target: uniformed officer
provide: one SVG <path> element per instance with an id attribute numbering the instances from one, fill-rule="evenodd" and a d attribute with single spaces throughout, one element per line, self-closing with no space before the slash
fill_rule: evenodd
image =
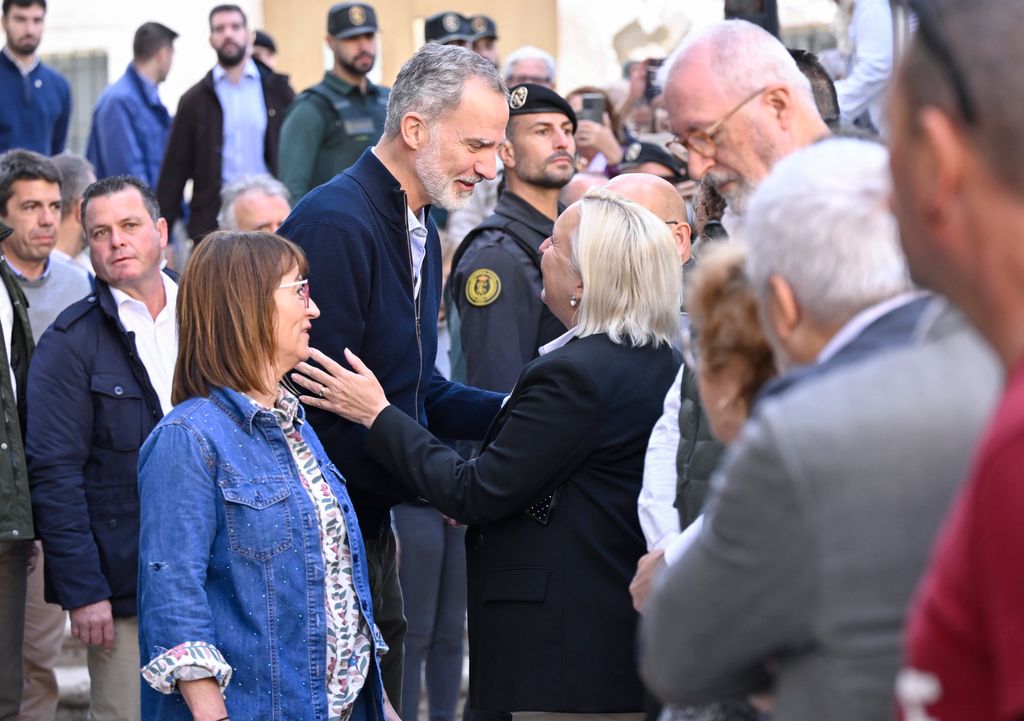
<path id="1" fill-rule="evenodd" d="M 364 3 L 335 4 L 328 13 L 326 42 L 334 54 L 334 65 L 321 82 L 300 94 L 289 109 L 281 130 L 278 174 L 296 202 L 311 189 L 327 181 L 353 164 L 365 149 L 378 141 L 384 128 L 389 89 L 372 84 L 366 76 L 374 65 L 377 51 L 377 19 L 373 7 Z"/>
<path id="2" fill-rule="evenodd" d="M 455 45 L 461 47 L 470 47 L 475 35 L 470 26 L 470 20 L 460 13 L 451 11 L 443 11 L 430 16 L 425 20 L 424 31 L 425 42 L 432 42 L 444 45 Z"/>
<path id="3" fill-rule="evenodd" d="M 499 199 L 494 214 L 467 235 L 455 255 L 450 283 L 461 325 L 460 338 L 466 365 L 466 381 L 473 386 L 500 391 L 510 391 L 524 365 L 537 356 L 539 347 L 567 331 L 541 301 L 540 245 L 551 235 L 555 218 L 564 208 L 558 202 L 559 191 L 572 177 L 574 170 L 576 115 L 566 101 L 555 92 L 540 85 L 522 84 L 510 91 L 510 115 L 505 142 L 497 149 L 505 168 L 505 189 Z"/>
<path id="4" fill-rule="evenodd" d="M 645 173 L 657 176 L 673 184 L 684 199 L 690 199 L 696 192 L 696 183 L 692 181 L 687 172 L 686 166 L 661 146 L 653 143 L 643 142 L 634 142 L 625 148 L 622 161 L 619 166 L 620 173 Z"/>
<path id="5" fill-rule="evenodd" d="M 487 15 L 478 14 L 469 17 L 470 28 L 473 33 L 472 49 L 497 67 L 499 63 L 497 42 L 498 34 L 495 21 Z"/>

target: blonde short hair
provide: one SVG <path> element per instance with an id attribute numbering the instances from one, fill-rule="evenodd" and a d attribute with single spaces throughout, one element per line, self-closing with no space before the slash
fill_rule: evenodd
<path id="1" fill-rule="evenodd" d="M 579 308 L 577 337 L 606 333 L 613 342 L 635 346 L 671 344 L 678 338 L 681 300 L 681 264 L 668 225 L 642 206 L 604 188 L 591 188 L 577 204 L 579 219 L 575 232 L 570 235 L 572 264 L 583 282 L 584 291 Z"/>

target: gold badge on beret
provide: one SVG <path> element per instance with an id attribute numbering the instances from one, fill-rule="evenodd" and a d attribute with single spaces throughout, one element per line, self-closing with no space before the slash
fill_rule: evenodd
<path id="1" fill-rule="evenodd" d="M 366 20 L 366 13 L 363 7 L 357 5 L 350 8 L 348 15 L 350 23 L 354 26 L 360 26 L 364 24 Z"/>
<path id="2" fill-rule="evenodd" d="M 624 155 L 625 162 L 634 162 L 639 156 L 642 150 L 642 146 L 638 141 L 628 146 Z"/>
<path id="3" fill-rule="evenodd" d="M 528 88 L 524 86 L 520 86 L 513 91 L 510 97 L 509 105 L 513 109 L 521 109 L 526 102 L 528 94 Z"/>
<path id="4" fill-rule="evenodd" d="M 471 26 L 472 30 L 476 33 L 480 33 L 484 32 L 487 28 L 487 23 L 485 19 L 481 17 L 477 17 L 472 19 Z"/>
<path id="5" fill-rule="evenodd" d="M 444 29 L 450 33 L 453 33 L 458 31 L 461 25 L 459 19 L 455 14 L 449 13 L 444 16 L 442 22 Z"/>
<path id="6" fill-rule="evenodd" d="M 465 292 L 467 300 L 474 306 L 481 307 L 489 305 L 499 297 L 501 289 L 501 282 L 499 277 L 493 270 L 482 268 L 472 272 L 467 280 Z"/>

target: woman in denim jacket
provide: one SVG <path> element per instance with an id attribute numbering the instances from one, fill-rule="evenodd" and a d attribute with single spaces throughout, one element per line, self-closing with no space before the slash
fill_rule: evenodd
<path id="1" fill-rule="evenodd" d="M 214 233 L 199 246 L 181 280 L 178 302 L 180 344 L 173 389 L 174 410 L 155 428 L 140 452 L 141 530 L 139 592 L 140 649 L 143 666 L 142 716 L 149 721 L 172 719 L 382 721 L 385 704 L 377 659 L 386 649 L 374 623 L 361 535 L 342 476 L 327 458 L 295 397 L 277 384 L 281 375 L 309 356 L 308 331 L 319 310 L 309 298 L 306 259 L 297 245 L 268 233 Z"/>

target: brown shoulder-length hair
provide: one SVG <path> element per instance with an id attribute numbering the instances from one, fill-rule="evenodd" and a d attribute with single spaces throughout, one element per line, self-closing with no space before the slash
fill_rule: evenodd
<path id="1" fill-rule="evenodd" d="M 267 369 L 276 359 L 274 294 L 283 276 L 293 268 L 303 275 L 309 270 L 306 256 L 297 245 L 275 234 L 263 232 L 216 231 L 198 244 L 181 276 L 176 306 L 179 332 L 179 347 L 172 388 L 172 402 L 176 404 L 192 397 L 207 396 L 214 385 L 241 391 L 267 391 Z"/>
<path id="2" fill-rule="evenodd" d="M 734 242 L 723 242 L 714 245 L 702 256 L 691 278 L 687 280 L 687 309 L 694 324 L 697 328 L 701 370 L 713 375 L 725 371 L 733 361 L 739 361 L 742 375 L 740 395 L 749 408 L 762 385 L 777 374 L 771 347 L 759 323 L 757 297 L 745 270 L 746 254 L 744 247 Z"/>

